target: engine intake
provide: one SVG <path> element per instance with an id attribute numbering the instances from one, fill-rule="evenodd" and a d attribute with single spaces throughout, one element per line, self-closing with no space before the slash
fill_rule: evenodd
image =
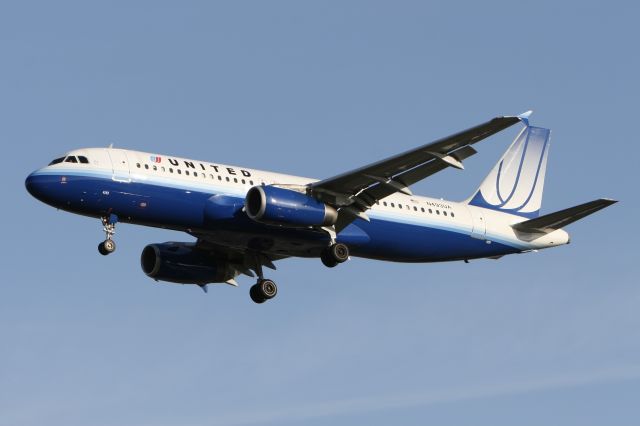
<path id="1" fill-rule="evenodd" d="M 156 280 L 182 284 L 196 284 L 201 285 L 211 283 L 222 283 L 235 277 L 235 272 L 227 262 L 214 258 L 203 252 L 196 249 L 195 244 L 191 243 L 167 242 L 167 243 L 147 245 L 143 250 L 141 256 L 141 266 L 146 275 Z"/>
<path id="2" fill-rule="evenodd" d="M 250 218 L 258 222 L 294 227 L 329 226 L 336 223 L 338 215 L 336 209 L 317 200 L 303 193 L 274 186 L 256 186 L 249 189 L 245 199 L 245 211 Z"/>

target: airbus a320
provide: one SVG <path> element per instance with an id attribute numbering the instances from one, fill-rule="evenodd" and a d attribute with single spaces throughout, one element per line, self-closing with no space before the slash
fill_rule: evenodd
<path id="1" fill-rule="evenodd" d="M 157 281 L 197 285 L 206 291 L 209 283 L 225 283 L 237 286 L 236 278 L 241 275 L 258 278 L 249 293 L 253 302 L 262 303 L 277 296 L 277 285 L 263 274 L 265 267 L 275 269 L 274 262 L 289 257 L 319 258 L 325 266 L 332 268 L 348 260 L 351 256 L 397 262 L 467 261 L 480 258 L 494 258 L 567 244 L 570 239 L 563 227 L 616 202 L 610 199 L 599 199 L 549 214 L 540 215 L 551 130 L 530 125 L 528 112 L 518 116 L 502 116 L 434 142 L 336 176 L 320 180 L 215 163 L 115 148 L 86 148 L 71 151 L 26 177 L 26 188 L 35 198 L 58 209 L 100 219 L 106 239 L 97 246 L 100 254 L 107 255 L 115 251 L 114 232 L 118 222 L 182 231 L 196 238 L 190 242 L 169 242 L 146 245 L 141 254 L 141 267 L 145 274 Z M 411 185 L 447 168 L 463 169 L 462 161 L 477 153 L 473 146 L 482 140 L 518 123 L 523 126 L 513 142 L 473 195 L 463 202 L 456 202 L 413 195 Z"/>

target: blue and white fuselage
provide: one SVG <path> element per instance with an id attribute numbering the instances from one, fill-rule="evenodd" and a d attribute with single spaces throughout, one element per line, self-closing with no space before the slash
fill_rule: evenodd
<path id="1" fill-rule="evenodd" d="M 287 256 L 318 257 L 317 252 L 327 244 L 328 236 L 324 233 L 303 229 L 290 229 L 257 223 L 242 214 L 247 191 L 254 185 L 293 185 L 304 186 L 317 180 L 215 163 L 217 173 L 210 163 L 113 148 L 90 148 L 70 151 L 65 158 L 87 157 L 89 164 L 65 161 L 45 167 L 27 177 L 27 188 L 37 198 L 56 208 L 97 218 L 116 212 L 119 221 L 189 232 L 193 234 L 220 234 L 229 240 L 227 244 L 237 248 L 250 245 L 252 240 L 260 239 L 265 251 Z M 530 242 L 520 240 L 510 225 L 523 221 L 523 217 L 456 202 L 394 193 L 372 207 L 368 213 L 370 222 L 358 218 L 337 235 L 337 240 L 349 245 L 353 256 L 404 262 L 427 262 L 491 257 L 568 243 L 568 233 L 560 230 Z M 213 204 L 208 200 L 221 194 L 235 201 L 230 209 Z M 215 208 L 228 210 L 216 214 Z M 169 158 L 179 165 L 169 164 Z M 197 168 L 184 165 L 193 163 Z"/>
<path id="2" fill-rule="evenodd" d="M 90 148 L 74 150 L 27 176 L 26 187 L 34 197 L 58 209 L 101 219 L 107 228 L 121 222 L 184 231 L 198 238 L 198 244 L 188 247 L 199 252 L 186 263 L 177 258 L 171 261 L 171 247 L 155 248 L 153 261 L 148 268 L 160 274 L 165 266 L 167 278 L 155 276 L 143 266 L 148 275 L 161 280 L 188 283 L 193 275 L 177 267 L 192 263 L 194 268 L 208 268 L 204 252 L 216 259 L 216 275 L 204 278 L 194 273 L 192 283 L 231 282 L 239 274 L 253 275 L 254 270 L 262 279 L 262 266 L 271 266 L 273 261 L 287 257 L 322 257 L 325 263 L 328 247 L 344 245 L 348 250 L 344 255 L 399 262 L 429 262 L 491 258 L 567 244 L 570 236 L 547 220 L 543 226 L 536 222 L 540 206 L 549 135 L 526 126 L 474 196 L 462 203 L 413 195 L 406 187 L 419 178 L 434 172 L 420 167 L 459 167 L 461 159 L 474 153 L 450 146 L 438 153 L 442 143 L 429 145 L 428 160 L 414 161 L 416 153 L 412 152 L 325 181 L 240 167 L 115 148 Z M 278 195 L 263 195 L 263 204 L 275 203 L 278 222 L 256 219 L 247 194 L 253 188 L 274 189 L 293 196 L 278 200 Z M 321 205 L 329 222 L 290 225 L 287 221 L 305 208 L 295 200 L 301 197 Z M 255 302 L 269 299 L 268 293 L 251 294 Z M 380 179 L 382 167 L 397 167 L 397 173 L 387 173 Z M 370 179 L 364 185 L 357 180 Z"/>

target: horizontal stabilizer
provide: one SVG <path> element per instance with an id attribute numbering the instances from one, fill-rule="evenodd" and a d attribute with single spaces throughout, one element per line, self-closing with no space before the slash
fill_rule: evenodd
<path id="1" fill-rule="evenodd" d="M 512 228 L 519 232 L 538 233 L 548 233 L 564 227 L 572 223 L 596 212 L 617 202 L 616 200 L 606 199 L 599 199 L 542 216 L 512 225 Z"/>

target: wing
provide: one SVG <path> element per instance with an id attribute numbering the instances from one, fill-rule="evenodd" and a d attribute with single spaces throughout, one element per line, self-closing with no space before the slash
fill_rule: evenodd
<path id="1" fill-rule="evenodd" d="M 266 267 L 275 270 L 274 261 L 286 258 L 286 256 L 267 254 L 263 252 L 250 250 L 250 249 L 228 246 L 217 243 L 214 239 L 205 234 L 192 233 L 192 235 L 198 238 L 196 246 L 199 250 L 215 255 L 218 258 L 226 260 L 236 271 L 237 274 L 243 274 L 252 277 L 256 276 L 252 271 L 261 276 L 262 267 Z M 238 285 L 234 280 L 230 280 L 229 284 L 234 285 Z"/>
<path id="2" fill-rule="evenodd" d="M 358 217 L 369 220 L 364 212 L 378 201 L 398 191 L 411 196 L 409 186 L 448 167 L 464 169 L 461 161 L 477 153 L 472 145 L 527 118 L 530 112 L 514 117 L 497 117 L 487 122 L 428 144 L 337 176 L 310 184 L 308 189 L 315 197 L 340 209 L 336 226 L 337 233 Z"/>

